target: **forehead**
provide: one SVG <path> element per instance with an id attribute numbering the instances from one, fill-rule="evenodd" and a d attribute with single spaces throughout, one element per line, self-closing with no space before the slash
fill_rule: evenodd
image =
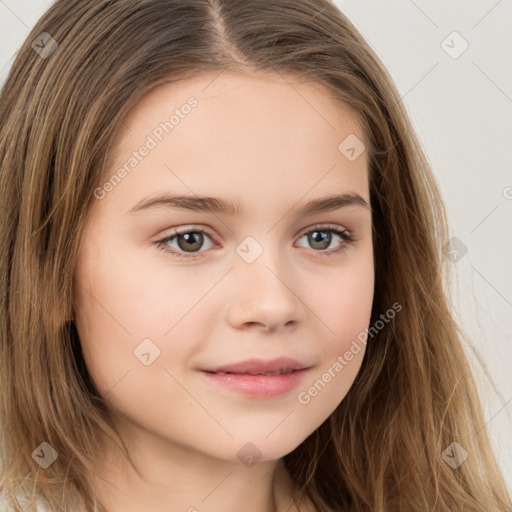
<path id="1" fill-rule="evenodd" d="M 112 148 L 108 176 L 127 163 L 133 153 L 151 139 L 154 145 L 129 173 L 110 195 L 110 199 L 128 197 L 135 201 L 160 190 L 241 198 L 240 203 L 254 201 L 257 197 L 284 198 L 289 195 L 291 201 L 314 190 L 316 194 L 355 190 L 368 200 L 366 153 L 351 162 L 340 148 L 344 141 L 354 137 L 363 144 L 365 137 L 358 119 L 348 108 L 334 99 L 331 91 L 320 84 L 291 75 L 271 74 L 250 75 L 227 73 L 204 73 L 188 79 L 162 85 L 148 92 L 127 114 Z"/>
<path id="2" fill-rule="evenodd" d="M 190 78 L 177 80 L 159 85 L 144 95 L 130 110 L 125 118 L 126 124 L 139 121 L 157 111 L 160 118 L 162 106 L 172 109 L 177 105 L 185 102 L 192 95 L 206 106 L 211 108 L 214 99 L 219 105 L 226 103 L 248 109 L 255 108 L 270 108 L 277 113 L 298 108 L 297 114 L 302 115 L 309 110 L 310 115 L 316 114 L 328 124 L 331 120 L 324 110 L 332 111 L 333 107 L 337 110 L 337 115 L 342 117 L 347 122 L 356 121 L 347 106 L 335 101 L 333 91 L 316 81 L 295 75 L 269 72 L 252 74 L 229 72 L 212 73 L 206 72 L 197 74 Z M 276 101 L 282 107 L 276 111 Z M 238 113 L 243 115 L 245 111 L 243 110 Z"/>
<path id="3" fill-rule="evenodd" d="M 340 131 L 349 130 L 363 140 L 364 135 L 356 115 L 345 105 L 335 99 L 332 91 L 319 83 L 298 76 L 269 73 L 253 75 L 222 72 L 219 74 L 205 73 L 186 79 L 161 85 L 147 93 L 131 109 L 126 116 L 116 142 L 130 140 L 130 128 L 135 125 L 139 128 L 144 127 L 148 133 L 157 125 L 168 120 L 173 113 L 185 105 L 190 98 L 197 100 L 197 106 L 193 108 L 194 128 L 196 132 L 205 126 L 211 128 L 212 117 L 218 114 L 215 120 L 216 132 L 219 136 L 223 134 L 228 135 L 258 134 L 258 128 L 264 127 L 269 136 L 283 128 L 287 129 L 285 133 L 280 133 L 279 141 L 284 143 L 287 132 L 291 135 L 303 135 L 313 140 L 313 130 L 319 131 L 319 136 L 341 135 Z M 237 127 L 244 127 L 242 134 L 237 131 Z"/>

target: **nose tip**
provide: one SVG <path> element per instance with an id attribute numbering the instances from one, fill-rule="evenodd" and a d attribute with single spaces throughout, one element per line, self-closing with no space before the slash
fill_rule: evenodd
<path id="1" fill-rule="evenodd" d="M 300 301 L 296 295 L 284 281 L 263 265 L 260 273 L 256 270 L 256 275 L 251 272 L 256 269 L 251 265 L 248 274 L 235 276 L 235 281 L 237 285 L 230 304 L 228 317 L 231 323 L 239 328 L 243 325 L 247 328 L 260 328 L 267 332 L 272 332 L 282 327 L 292 328 L 297 325 L 303 313 L 300 309 Z"/>

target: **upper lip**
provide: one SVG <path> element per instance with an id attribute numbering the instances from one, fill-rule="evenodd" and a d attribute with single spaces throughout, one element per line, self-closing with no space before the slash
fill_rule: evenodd
<path id="1" fill-rule="evenodd" d="M 240 362 L 203 369 L 203 371 L 211 372 L 215 373 L 224 372 L 243 374 L 271 373 L 281 371 L 288 371 L 309 368 L 309 366 L 291 358 L 285 357 L 280 357 L 271 360 L 257 359 L 252 359 Z"/>

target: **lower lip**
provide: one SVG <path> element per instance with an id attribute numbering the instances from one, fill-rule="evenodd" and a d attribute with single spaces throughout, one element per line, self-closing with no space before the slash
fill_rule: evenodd
<path id="1" fill-rule="evenodd" d="M 309 367 L 305 369 L 295 370 L 290 373 L 275 376 L 267 375 L 229 374 L 220 375 L 215 373 L 203 371 L 202 372 L 209 380 L 214 382 L 231 390 L 257 398 L 269 398 L 281 395 L 288 392 L 297 387 L 305 375 L 309 371 Z"/>

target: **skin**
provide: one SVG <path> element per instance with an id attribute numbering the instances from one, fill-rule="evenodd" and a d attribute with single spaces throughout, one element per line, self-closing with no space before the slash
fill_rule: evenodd
<path id="1" fill-rule="evenodd" d="M 105 441 L 105 456 L 96 474 L 98 497 L 109 512 L 149 511 L 253 512 L 290 510 L 292 485 L 280 458 L 292 451 L 328 418 L 349 391 L 363 360 L 364 347 L 307 405 L 296 398 L 322 376 L 369 325 L 374 288 L 371 210 L 355 205 L 306 217 L 295 214 L 295 209 L 306 202 L 335 193 L 357 192 L 370 204 L 366 152 L 351 162 L 337 147 L 350 133 L 365 140 L 357 119 L 337 103 L 322 86 L 287 76 L 222 73 L 202 75 L 153 89 L 130 112 L 116 140 L 109 178 L 141 145 L 158 125 L 193 95 L 199 103 L 121 182 L 92 205 L 75 268 L 76 323 L 87 367 L 100 392 L 116 410 L 118 424 L 140 472 L 131 470 L 113 445 Z M 313 367 L 297 388 L 274 398 L 255 398 L 222 388 L 207 381 L 198 369 L 254 358 L 270 359 L 286 355 Z M 238 200 L 244 212 L 236 216 L 164 208 L 126 213 L 144 198 L 166 192 Z M 193 249 L 196 259 L 181 260 L 157 247 L 155 242 L 173 234 L 172 228 L 207 229 L 203 242 Z M 325 255 L 345 242 L 334 233 L 317 228 L 332 239 L 327 250 L 303 233 L 328 224 L 347 230 L 357 239 L 339 254 Z M 147 367 L 133 354 L 137 346 L 147 337 L 160 349 L 160 356 Z M 249 265 L 235 250 L 248 235 L 254 238 L 264 251 Z M 249 468 L 236 455 L 247 442 L 257 447 L 262 458 Z M 167 242 L 166 247 L 188 255 L 183 235 Z"/>

